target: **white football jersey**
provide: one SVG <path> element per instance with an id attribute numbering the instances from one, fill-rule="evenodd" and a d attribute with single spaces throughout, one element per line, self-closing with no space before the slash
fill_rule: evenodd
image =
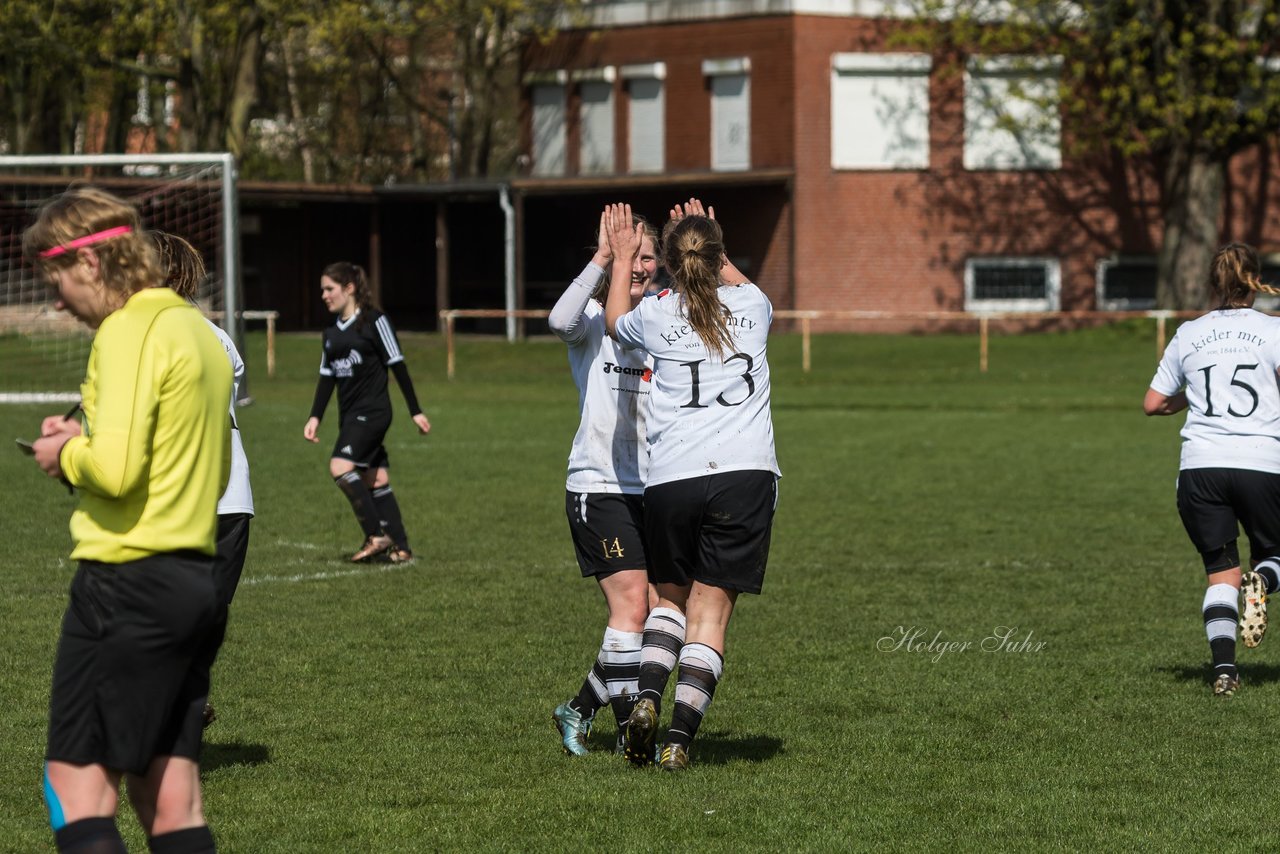
<path id="1" fill-rule="evenodd" d="M 245 372 L 245 366 L 230 336 L 220 327 L 208 321 L 222 344 L 233 369 L 233 388 L 229 409 L 233 428 L 231 432 L 231 468 L 227 486 L 218 503 L 217 515 L 242 514 L 254 515 L 254 511 L 247 458 L 244 451 L 240 433 L 236 425 L 236 404 L 239 386 Z"/>
<path id="2" fill-rule="evenodd" d="M 648 486 L 734 470 L 765 470 L 781 475 L 776 460 L 770 404 L 770 375 L 767 360 L 767 338 L 772 319 L 772 306 L 763 292 L 753 283 L 718 288 L 719 301 L 732 313 L 729 322 L 735 345 L 723 357 L 711 355 L 686 318 L 681 295 L 670 289 L 644 301 L 617 321 L 614 334 L 622 345 L 646 350 L 653 358 L 654 379 L 647 427 L 650 452 Z"/>
<path id="3" fill-rule="evenodd" d="M 1250 309 L 1217 310 L 1182 325 L 1168 345 L 1150 387 L 1168 397 L 1185 388 L 1188 407 L 1182 434 L 1181 469 L 1230 468 L 1280 473 L 1280 387 L 1276 373 L 1280 363 L 1280 320 Z"/>
<path id="4" fill-rule="evenodd" d="M 580 422 L 569 457 L 566 490 L 579 493 L 643 493 L 647 471 L 646 416 L 650 398 L 651 360 L 642 350 L 624 348 L 607 335 L 603 309 L 589 294 L 604 271 L 590 264 L 552 310 L 551 329 L 567 343 L 572 376 L 579 391 Z"/>

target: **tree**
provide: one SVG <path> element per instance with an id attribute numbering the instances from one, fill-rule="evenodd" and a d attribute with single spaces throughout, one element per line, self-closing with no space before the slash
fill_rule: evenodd
<path id="1" fill-rule="evenodd" d="M 583 0 L 88 0 L 49 7 L 30 0 L 10 0 L 0 5 L 0 25 L 9 36 L 0 43 L 0 152 L 123 151 L 140 132 L 158 151 L 232 151 L 248 176 L 326 182 L 427 181 L 510 173 L 517 154 L 518 52 L 528 33 L 547 34 L 560 14 L 577 8 Z M 175 105 L 172 112 L 149 107 L 163 103 Z"/>
<path id="2" fill-rule="evenodd" d="M 1085 3 L 1027 0 L 930 2 L 922 10 L 935 24 L 917 36 L 940 48 L 998 53 L 1057 53 L 1064 59 L 1058 95 L 1079 151 L 1108 149 L 1126 158 L 1145 158 L 1155 171 L 1164 229 L 1157 255 L 1157 302 L 1162 308 L 1200 308 L 1204 302 L 1204 274 L 1218 243 L 1228 165 L 1238 153 L 1273 138 L 1280 123 L 1280 13 L 1278 0 L 1095 0 Z"/>
<path id="3" fill-rule="evenodd" d="M 443 0 L 369 3 L 341 0 L 319 6 L 305 34 L 294 30 L 287 43 L 292 44 L 290 115 L 324 115 L 330 123 L 340 116 L 360 115 L 359 126 L 314 128 L 311 144 L 323 138 L 331 175 L 354 169 L 364 180 L 476 178 L 511 172 L 518 152 L 517 114 L 519 101 L 518 58 L 526 36 L 546 36 L 559 16 L 579 8 L 582 0 Z M 333 91 L 334 78 L 348 82 L 346 92 Z"/>
<path id="4" fill-rule="evenodd" d="M 101 0 L 49 6 L 28 0 L 12 0 L 0 5 L 0 28 L 9 35 L 0 43 L 0 117 L 0 150 L 10 153 L 72 153 L 87 144 L 123 145 L 134 103 L 128 92 L 133 81 L 119 68 L 119 61 L 133 59 L 145 39 L 130 3 L 116 4 Z M 97 116 L 97 122 L 88 122 L 89 115 Z"/>

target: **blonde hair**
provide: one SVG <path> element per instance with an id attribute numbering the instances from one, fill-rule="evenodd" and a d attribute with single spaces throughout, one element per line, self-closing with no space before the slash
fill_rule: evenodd
<path id="1" fill-rule="evenodd" d="M 644 217 L 638 214 L 633 214 L 632 218 L 633 226 L 638 225 L 643 226 L 643 235 L 653 243 L 655 253 L 658 253 L 659 241 L 659 234 L 655 226 Z M 605 275 L 592 293 L 592 299 L 603 304 L 607 297 L 609 289 L 609 277 Z M 599 236 L 597 233 L 597 241 Z"/>
<path id="2" fill-rule="evenodd" d="M 725 253 L 722 230 L 717 222 L 707 217 L 694 215 L 669 222 L 663 233 L 663 255 L 664 265 L 674 280 L 676 289 L 683 297 L 687 319 L 710 353 L 723 356 L 726 350 L 732 351 L 733 341 L 728 322 L 731 313 L 719 300 L 720 273 Z"/>
<path id="3" fill-rule="evenodd" d="M 1259 277 L 1261 267 L 1255 250 L 1246 244 L 1232 242 L 1220 248 L 1214 256 L 1210 265 L 1208 285 L 1222 307 L 1241 307 L 1249 304 L 1251 295 L 1259 292 L 1280 297 L 1280 289 L 1262 283 Z"/>
<path id="4" fill-rule="evenodd" d="M 197 299 L 200 286 L 206 278 L 207 270 L 203 257 L 188 241 L 177 235 L 161 231 L 156 231 L 151 233 L 155 242 L 162 266 L 166 271 L 166 279 L 164 285 L 171 289 L 178 295 L 193 302 Z"/>
<path id="5" fill-rule="evenodd" d="M 77 260 L 79 251 L 68 249 L 50 257 L 41 257 L 42 253 L 111 229 L 125 227 L 128 231 L 90 244 L 99 261 L 101 279 L 105 287 L 126 297 L 162 282 L 164 278 L 155 246 L 143 230 L 139 212 L 133 204 L 100 188 L 84 185 L 73 187 L 43 204 L 38 211 L 36 221 L 24 231 L 22 244 L 25 257 L 42 270 L 71 267 Z"/>

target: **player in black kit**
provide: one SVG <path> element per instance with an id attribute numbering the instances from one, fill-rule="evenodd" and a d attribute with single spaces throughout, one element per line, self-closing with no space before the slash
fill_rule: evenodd
<path id="1" fill-rule="evenodd" d="M 393 563 L 413 560 L 398 504 L 388 481 L 388 457 L 382 442 L 393 418 L 387 386 L 387 368 L 393 372 L 419 433 L 426 435 L 432 426 L 419 405 L 398 341 L 388 318 L 372 303 L 365 270 L 356 265 L 340 261 L 324 268 L 321 279 L 322 298 L 330 312 L 338 316 L 337 324 L 324 330 L 320 377 L 309 419 L 304 428 L 305 439 L 318 444 L 318 426 L 336 384 L 341 428 L 330 459 L 330 474 L 349 501 L 366 538 L 363 546 L 351 558 L 360 563 L 384 553 Z"/>

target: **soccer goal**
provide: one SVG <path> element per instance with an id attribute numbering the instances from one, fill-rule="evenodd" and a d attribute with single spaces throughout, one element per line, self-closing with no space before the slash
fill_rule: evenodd
<path id="1" fill-rule="evenodd" d="M 209 274 L 200 289 L 199 304 L 240 344 L 241 340 L 240 271 L 237 182 L 234 158 L 231 154 L 166 154 L 158 155 L 126 155 L 0 156 L 0 402 L 75 401 L 85 369 L 92 333 L 68 315 L 54 310 L 50 289 L 21 255 L 22 232 L 30 225 L 40 204 L 75 184 L 91 183 L 131 200 L 139 207 L 145 226 L 183 236 L 203 255 Z"/>

